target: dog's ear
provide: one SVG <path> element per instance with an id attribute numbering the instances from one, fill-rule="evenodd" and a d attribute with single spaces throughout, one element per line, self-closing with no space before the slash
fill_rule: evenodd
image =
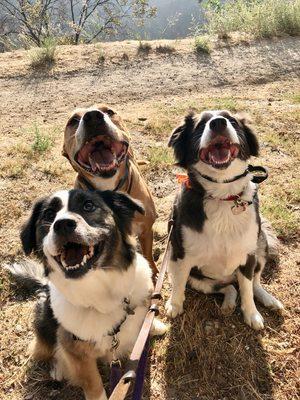
<path id="1" fill-rule="evenodd" d="M 145 214 L 144 208 L 140 202 L 136 200 L 134 200 L 129 196 L 125 194 L 120 192 L 108 191 L 102 191 L 104 192 L 96 191 L 101 197 L 109 208 L 113 211 L 114 215 L 117 216 L 118 222 L 120 222 L 120 228 L 126 231 L 131 232 L 131 225 L 135 212 L 137 212 L 143 215 Z"/>
<path id="2" fill-rule="evenodd" d="M 193 131 L 195 122 L 194 117 L 194 113 L 190 112 L 184 119 L 183 123 L 176 128 L 174 130 L 171 135 L 169 139 L 168 146 L 173 148 L 174 151 L 174 155 L 178 165 L 182 167 L 186 167 L 186 160 L 188 148 L 189 135 Z"/>
<path id="3" fill-rule="evenodd" d="M 41 214 L 42 208 L 45 200 L 44 198 L 39 200 L 38 200 L 33 207 L 32 210 L 31 214 L 28 220 L 23 226 L 21 230 L 21 234 L 20 235 L 23 249 L 26 255 L 28 255 L 33 251 L 37 250 L 36 229 L 36 224 Z"/>
<path id="4" fill-rule="evenodd" d="M 237 118 L 240 123 L 245 134 L 251 157 L 252 156 L 258 156 L 259 154 L 259 145 L 258 140 L 256 135 L 252 129 L 249 125 L 251 123 L 250 119 L 246 116 L 242 115 L 243 116 L 238 115 Z"/>

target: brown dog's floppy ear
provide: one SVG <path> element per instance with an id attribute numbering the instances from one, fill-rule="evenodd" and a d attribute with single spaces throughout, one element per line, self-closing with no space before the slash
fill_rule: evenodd
<path id="1" fill-rule="evenodd" d="M 174 129 L 169 139 L 168 146 L 173 148 L 176 161 L 178 166 L 186 167 L 186 162 L 188 139 L 189 133 L 193 130 L 195 122 L 194 119 L 194 113 L 190 112 L 184 119 L 183 123 Z"/>
<path id="2" fill-rule="evenodd" d="M 125 194 L 120 192 L 111 191 L 107 191 L 100 192 L 102 191 L 96 191 L 99 195 L 104 201 L 108 207 L 112 210 L 114 214 L 117 218 L 117 222 L 119 222 L 119 228 L 125 231 L 131 231 L 131 224 L 134 217 L 135 211 L 143 215 L 145 214 L 145 210 L 141 203 L 133 199 L 129 196 Z"/>
<path id="3" fill-rule="evenodd" d="M 249 149 L 250 155 L 253 156 L 258 156 L 259 154 L 259 145 L 258 140 L 256 135 L 252 129 L 249 125 L 251 121 L 247 116 L 243 115 L 237 115 L 236 117 L 242 127 L 243 131 L 244 131 Z"/>
<path id="4" fill-rule="evenodd" d="M 28 255 L 33 251 L 37 250 L 36 231 L 36 224 L 41 214 L 41 212 L 44 202 L 44 198 L 36 202 L 32 209 L 31 216 L 30 216 L 28 221 L 24 224 L 21 230 L 21 234 L 20 235 L 23 249 L 26 255 Z"/>

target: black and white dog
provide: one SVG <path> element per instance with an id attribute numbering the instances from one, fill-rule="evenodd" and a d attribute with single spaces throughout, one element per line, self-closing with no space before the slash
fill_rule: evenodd
<path id="1" fill-rule="evenodd" d="M 129 355 L 135 342 L 150 303 L 150 298 L 153 290 L 152 273 L 147 260 L 136 252 L 134 243 L 131 237 L 131 223 L 135 212 L 144 213 L 143 207 L 125 194 L 108 191 L 92 191 L 72 190 L 58 192 L 37 202 L 27 223 L 22 230 L 21 237 L 24 250 L 27 255 L 34 251 L 44 262 L 44 276 L 39 265 L 30 263 L 12 265 L 9 269 L 18 278 L 44 292 L 37 305 L 34 322 L 36 337 L 33 347 L 33 356 L 37 359 L 53 359 L 53 368 L 51 374 L 56 380 L 68 379 L 71 383 L 82 386 L 87 400 L 103 400 L 107 399 L 97 367 L 96 360 L 100 358 L 109 361 Z M 160 335 L 165 332 L 164 324 L 155 319 L 152 334 Z"/>
<path id="2" fill-rule="evenodd" d="M 241 306 L 246 323 L 255 329 L 262 329 L 264 325 L 263 318 L 255 306 L 254 297 L 268 308 L 279 310 L 283 308 L 282 304 L 262 288 L 260 281 L 262 271 L 265 265 L 270 247 L 274 245 L 275 238 L 269 231 L 267 222 L 261 222 L 257 192 L 257 185 L 252 182 L 253 175 L 247 170 L 250 156 L 257 156 L 259 148 L 257 138 L 244 119 L 232 115 L 226 111 L 205 111 L 199 117 L 192 113 L 186 116 L 184 122 L 172 132 L 169 144 L 173 149 L 177 164 L 188 171 L 188 178 L 176 198 L 173 211 L 174 226 L 171 237 L 171 258 L 168 271 L 172 289 L 171 296 L 166 305 L 167 315 L 173 318 L 182 313 L 185 296 L 185 289 L 187 281 L 194 288 L 205 293 L 224 293 L 222 308 L 223 313 L 231 313 L 235 309 L 237 292 L 232 283 L 237 276 L 241 298 Z"/>

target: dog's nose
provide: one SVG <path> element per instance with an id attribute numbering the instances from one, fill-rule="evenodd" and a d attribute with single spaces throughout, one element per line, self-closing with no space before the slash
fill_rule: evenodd
<path id="1" fill-rule="evenodd" d="M 218 117 L 211 120 L 209 125 L 211 130 L 214 132 L 220 133 L 221 132 L 225 130 L 227 126 L 227 122 L 225 118 L 221 117 Z"/>
<path id="2" fill-rule="evenodd" d="M 88 124 L 98 124 L 103 122 L 104 118 L 104 113 L 98 110 L 94 110 L 86 112 L 83 118 L 84 122 Z"/>
<path id="3" fill-rule="evenodd" d="M 56 234 L 61 235 L 68 235 L 74 232 L 76 228 L 76 221 L 75 221 L 71 219 L 59 219 L 54 223 L 54 227 L 53 228 Z"/>

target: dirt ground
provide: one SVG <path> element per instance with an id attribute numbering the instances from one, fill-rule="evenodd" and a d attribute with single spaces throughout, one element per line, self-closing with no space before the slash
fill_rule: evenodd
<path id="1" fill-rule="evenodd" d="M 101 52 L 105 57 L 104 62 L 98 63 L 99 46 L 93 45 L 73 47 L 65 46 L 58 47 L 56 63 L 52 69 L 38 72 L 31 69 L 28 52 L 22 51 L 0 54 L 0 125 L 1 151 L 0 188 L 0 243 L 1 265 L 23 257 L 19 241 L 19 229 L 35 199 L 60 188 L 72 188 L 75 174 L 61 154 L 63 128 L 69 113 L 77 106 L 87 106 L 97 102 L 106 102 L 116 109 L 124 118 L 131 132 L 133 147 L 138 158 L 150 161 L 141 169 L 154 195 L 159 217 L 156 224 L 155 255 L 159 258 L 165 245 L 166 224 L 177 186 L 171 154 L 166 150 L 167 138 L 186 112 L 192 108 L 198 111 L 208 108 L 247 112 L 252 118 L 261 143 L 261 158 L 252 162 L 266 165 L 270 170 L 270 179 L 260 187 L 263 214 L 270 219 L 280 239 L 280 262 L 268 266 L 264 278 L 265 286 L 283 302 L 286 308 L 286 315 L 280 316 L 258 306 L 265 319 L 265 329 L 257 334 L 244 324 L 239 306 L 233 316 L 225 317 L 220 314 L 220 298 L 188 291 L 184 315 L 169 323 L 170 329 L 163 339 L 153 341 L 144 398 L 148 400 L 253 400 L 281 400 L 300 399 L 299 386 L 300 309 L 299 304 L 299 216 L 300 204 L 299 181 L 300 91 L 300 38 L 282 38 L 269 41 L 234 43 L 216 43 L 210 55 L 196 55 L 191 40 L 151 42 L 152 49 L 148 55 L 137 55 L 138 42 L 103 44 Z M 36 365 L 29 359 L 27 348 L 33 336 L 31 325 L 34 298 L 27 298 L 10 284 L 8 275 L 0 269 L 1 323 L 0 354 L 0 397 L 10 400 L 83 399 L 79 390 L 51 381 L 48 375 L 48 365 Z M 172 54 L 156 53 L 158 43 L 174 47 Z M 164 299 L 168 297 L 169 287 L 167 281 L 164 286 Z"/>

